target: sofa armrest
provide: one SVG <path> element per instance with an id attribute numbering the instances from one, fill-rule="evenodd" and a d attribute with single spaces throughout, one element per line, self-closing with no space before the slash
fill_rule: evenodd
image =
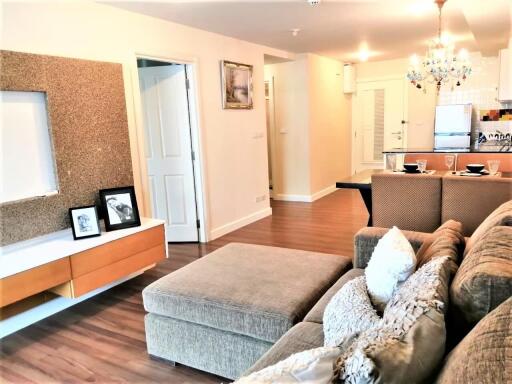
<path id="1" fill-rule="evenodd" d="M 374 249 L 377 243 L 389 230 L 389 228 L 371 227 L 365 227 L 357 232 L 354 239 L 354 247 L 353 268 L 366 268 L 367 264 L 371 257 Z M 431 238 L 433 234 L 413 231 L 402 230 L 402 232 L 409 241 L 416 253 L 426 240 Z"/>

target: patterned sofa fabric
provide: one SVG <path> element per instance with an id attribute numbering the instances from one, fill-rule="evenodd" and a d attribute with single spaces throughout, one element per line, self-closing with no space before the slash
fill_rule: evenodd
<path id="1" fill-rule="evenodd" d="M 456 312 L 470 326 L 475 324 L 491 311 L 512 295 L 512 227 L 499 226 L 490 229 L 472 247 L 464 259 L 455 277 L 450 290 L 451 301 Z"/>
<path id="2" fill-rule="evenodd" d="M 512 297 L 511 297 L 482 319 L 473 329 L 456 347 L 448 356 L 437 379 L 437 384 L 463 384 L 472 383 L 485 384 L 508 383 L 512 382 Z"/>
<path id="3" fill-rule="evenodd" d="M 453 220 L 449 220 L 444 223 L 434 232 L 432 237 L 424 242 L 416 254 L 418 263 L 417 268 L 418 268 L 424 265 L 434 258 L 448 256 L 450 260 L 449 262 L 452 275 L 456 273 L 461 260 L 461 256 L 465 245 L 465 239 L 463 235 L 462 223 Z"/>
<path id="4" fill-rule="evenodd" d="M 464 253 L 467 254 L 470 250 L 474 244 L 478 243 L 481 238 L 492 228 L 496 226 L 512 226 L 512 200 L 509 200 L 501 205 L 497 208 L 488 216 L 484 219 L 473 233 L 467 242 L 466 248 Z"/>

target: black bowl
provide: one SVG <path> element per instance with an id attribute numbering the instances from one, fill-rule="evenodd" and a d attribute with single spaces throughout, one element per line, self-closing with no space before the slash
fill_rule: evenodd
<path id="1" fill-rule="evenodd" d="M 483 170 L 485 166 L 482 164 L 467 164 L 466 167 L 469 172 L 474 173 L 479 173 Z"/>
<path id="2" fill-rule="evenodd" d="M 405 163 L 404 166 L 405 170 L 409 172 L 414 172 L 418 170 L 418 164 L 414 163 Z"/>

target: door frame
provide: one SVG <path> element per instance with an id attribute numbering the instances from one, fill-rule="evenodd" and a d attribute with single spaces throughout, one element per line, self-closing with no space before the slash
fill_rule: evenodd
<path id="1" fill-rule="evenodd" d="M 269 119 L 270 125 L 269 130 L 271 135 L 270 140 L 270 148 L 271 158 L 267 160 L 270 161 L 270 166 L 272 174 L 272 198 L 277 195 L 277 190 L 281 191 L 280 188 L 276 187 L 276 180 L 280 180 L 277 174 L 276 153 L 276 142 L 277 138 L 276 134 L 275 113 L 274 81 L 274 76 L 272 76 L 268 79 L 264 79 L 264 84 L 267 83 L 269 84 L 269 94 L 268 98 L 269 112 Z"/>
<path id="2" fill-rule="evenodd" d="M 198 67 L 198 58 L 188 57 L 167 57 L 159 55 L 154 55 L 138 51 L 133 53 L 131 60 L 131 75 L 133 94 L 134 113 L 137 139 L 138 159 L 140 166 L 140 181 L 142 188 L 142 200 L 145 213 L 152 213 L 152 208 L 150 202 L 150 197 L 145 149 L 144 118 L 137 63 L 137 59 L 147 59 L 184 65 L 189 83 L 188 94 L 190 129 L 192 150 L 196 158 L 192 162 L 193 168 L 197 219 L 201 222 L 198 230 L 199 242 L 204 243 L 209 240 L 208 234 L 209 222 L 207 204 L 207 187 L 205 171 L 206 167 L 203 151 L 203 139 L 201 129 L 200 89 L 197 75 Z"/>
<path id="3" fill-rule="evenodd" d="M 352 118 L 351 136 L 352 140 L 351 159 L 351 173 L 355 175 L 357 164 L 357 153 L 360 137 L 357 137 L 357 128 L 359 124 L 359 114 L 357 110 L 357 101 L 356 103 L 358 84 L 373 82 L 395 80 L 402 80 L 403 98 L 403 119 L 406 123 L 404 125 L 403 132 L 404 144 L 407 145 L 408 135 L 408 83 L 406 80 L 405 76 L 395 75 L 386 76 L 356 79 L 356 91 L 353 95 L 351 108 Z M 375 168 L 385 168 L 385 158 L 381 161 L 365 162 L 368 166 L 368 168 L 374 167 Z"/>

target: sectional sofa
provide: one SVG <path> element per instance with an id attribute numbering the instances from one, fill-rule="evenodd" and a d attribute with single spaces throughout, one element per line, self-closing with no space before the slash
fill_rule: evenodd
<path id="1" fill-rule="evenodd" d="M 331 297 L 348 281 L 363 274 L 374 247 L 388 229 L 382 228 L 364 228 L 356 235 L 353 265 L 344 257 L 293 250 L 242 244 L 231 244 L 153 283 L 143 291 L 144 304 L 147 311 L 146 328 L 148 351 L 150 355 L 187 365 L 232 379 L 267 367 L 295 353 L 323 345 L 323 312 Z M 439 372 L 432 372 L 432 379 L 444 383 L 498 383 L 506 381 L 505 374 L 512 371 L 512 360 L 508 352 L 512 346 L 512 264 L 512 199 L 499 207 L 482 222 L 469 238 L 465 238 L 460 223 L 450 220 L 432 233 L 403 231 L 416 251 L 419 261 L 448 255 L 453 263 L 449 310 L 446 320 L 447 335 L 446 346 L 447 356 L 438 356 L 444 360 Z"/>

